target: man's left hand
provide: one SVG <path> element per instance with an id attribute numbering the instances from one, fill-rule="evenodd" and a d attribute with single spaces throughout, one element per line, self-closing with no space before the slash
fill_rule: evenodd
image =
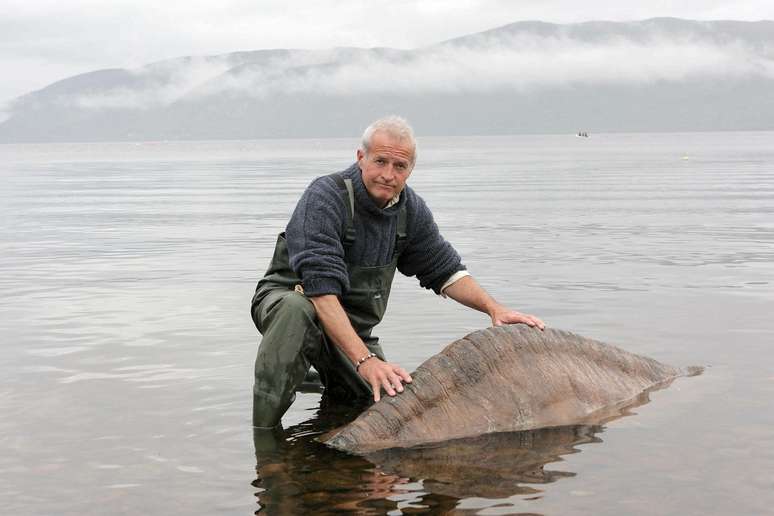
<path id="1" fill-rule="evenodd" d="M 545 329 L 545 325 L 543 321 L 534 315 L 520 313 L 520 312 L 503 307 L 499 307 L 491 313 L 491 318 L 493 326 L 501 326 L 507 324 L 525 324 L 531 327 L 535 327 L 541 330 L 541 331 Z"/>

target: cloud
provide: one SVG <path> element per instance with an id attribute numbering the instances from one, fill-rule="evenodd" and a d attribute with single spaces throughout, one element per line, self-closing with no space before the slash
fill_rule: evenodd
<path id="1" fill-rule="evenodd" d="M 630 20 L 659 16 L 670 16 L 698 19 L 774 19 L 774 3 L 769 0 L 742 0 L 732 3 L 720 0 L 682 0 L 678 2 L 627 2 L 552 0 L 421 0 L 375 0 L 368 2 L 356 0 L 323 0 L 312 2 L 301 0 L 223 0 L 219 2 L 152 2 L 148 0 L 117 0 L 109 2 L 94 0 L 5 0 L 0 25 L 0 59 L 6 80 L 0 83 L 0 100 L 17 96 L 75 73 L 103 68 L 135 68 L 152 61 L 187 55 L 200 55 L 267 48 L 304 48 L 319 49 L 338 46 L 413 48 L 520 20 L 538 20 L 566 23 L 595 19 Z"/>
<path id="2" fill-rule="evenodd" d="M 133 71 L 138 87 L 125 85 L 74 97 L 61 97 L 60 102 L 88 109 L 118 108 L 145 109 L 168 105 L 181 99 L 232 94 L 262 98 L 278 94 L 347 96 L 361 94 L 415 94 L 487 92 L 505 89 L 523 91 L 545 88 L 616 84 L 636 85 L 657 82 L 754 77 L 774 79 L 774 60 L 771 53 L 752 46 L 740 40 L 724 43 L 687 34 L 666 36 L 653 29 L 645 38 L 629 39 L 618 36 L 591 40 L 574 38 L 562 32 L 552 36 L 523 33 L 477 37 L 462 43 L 449 43 L 412 51 L 375 52 L 339 50 L 299 51 L 236 69 L 228 57 L 175 60 L 144 67 Z"/>
<path id="3" fill-rule="evenodd" d="M 183 61 L 156 64 L 131 71 L 143 86 L 133 88 L 126 86 L 106 89 L 97 93 L 81 94 L 74 97 L 61 96 L 57 99 L 59 104 L 94 110 L 107 108 L 116 109 L 150 109 L 168 105 L 182 98 L 193 89 L 224 73 L 231 65 L 224 59 L 191 58 Z"/>
<path id="4" fill-rule="evenodd" d="M 301 69 L 279 70 L 264 69 L 254 73 L 231 77 L 217 85 L 221 92 L 238 91 L 260 97 L 278 93 L 344 95 L 390 93 L 412 94 L 471 92 L 483 92 L 503 89 L 530 90 L 535 88 L 603 84 L 643 84 L 658 81 L 679 81 L 709 78 L 736 78 L 748 76 L 774 78 L 774 62 L 741 43 L 721 45 L 691 40 L 659 40 L 640 43 L 624 40 L 611 40 L 601 44 L 591 44 L 565 38 L 518 38 L 499 40 L 475 46 L 444 45 L 420 52 L 409 58 L 362 57 L 349 62 Z"/>

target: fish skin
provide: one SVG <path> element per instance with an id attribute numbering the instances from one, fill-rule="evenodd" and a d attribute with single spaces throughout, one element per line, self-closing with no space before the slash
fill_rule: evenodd
<path id="1" fill-rule="evenodd" d="M 497 432 L 519 431 L 584 423 L 592 423 L 646 391 L 665 387 L 675 378 L 699 373 L 701 368 L 676 368 L 595 340 L 557 329 L 538 330 L 524 325 L 507 325 L 476 331 L 454 342 L 419 366 L 412 376 L 413 382 L 405 385 L 404 392 L 392 397 L 386 396 L 367 409 L 349 424 L 320 438 L 327 446 L 358 455 L 364 455 L 382 449 L 413 446 Z"/>

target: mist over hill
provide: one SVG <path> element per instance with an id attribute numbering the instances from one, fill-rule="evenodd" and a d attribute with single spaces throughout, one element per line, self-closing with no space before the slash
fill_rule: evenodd
<path id="1" fill-rule="evenodd" d="M 348 136 L 359 132 L 373 118 L 393 112 L 407 116 L 421 135 L 645 131 L 774 130 L 774 22 L 700 21 L 660 18 L 633 22 L 591 22 L 561 25 L 539 22 L 521 22 L 411 50 L 380 48 L 337 48 L 326 50 L 263 50 L 166 60 L 135 69 L 106 69 L 71 77 L 15 99 L 6 109 L 6 120 L 0 124 L 0 142 L 104 141 Z"/>

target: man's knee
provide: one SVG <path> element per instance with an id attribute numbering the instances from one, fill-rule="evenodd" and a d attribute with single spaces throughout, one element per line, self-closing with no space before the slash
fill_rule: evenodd
<path id="1" fill-rule="evenodd" d="M 316 321 L 316 311 L 314 306 L 311 301 L 302 294 L 292 292 L 281 299 L 277 308 L 295 317 L 299 317 L 313 321 Z"/>
<path id="2" fill-rule="evenodd" d="M 279 298 L 275 298 L 262 317 L 263 335 L 259 349 L 259 360 L 261 354 L 269 356 L 291 362 L 297 360 L 298 354 L 302 353 L 308 362 L 316 359 L 321 351 L 324 337 L 313 303 L 301 294 L 294 292 L 287 292 Z"/>
<path id="3" fill-rule="evenodd" d="M 270 295 L 253 308 L 253 318 L 259 330 L 264 334 L 275 324 L 289 325 L 293 326 L 311 324 L 315 324 L 317 320 L 316 311 L 313 304 L 304 295 L 291 291 L 287 291 L 274 295 Z"/>

